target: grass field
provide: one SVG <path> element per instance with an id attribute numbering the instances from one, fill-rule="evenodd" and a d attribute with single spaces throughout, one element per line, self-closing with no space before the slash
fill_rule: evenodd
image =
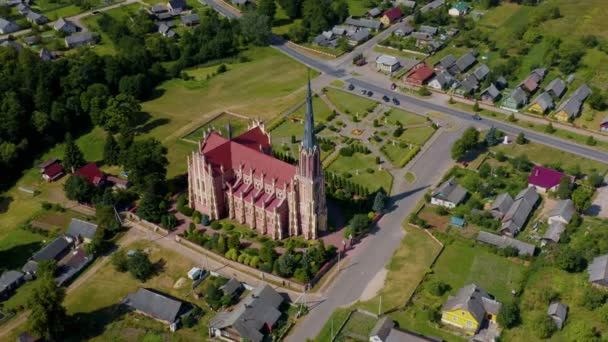
<path id="1" fill-rule="evenodd" d="M 329 107 L 324 101 L 317 96 L 313 96 L 313 109 L 315 124 L 323 123 L 327 122 L 329 117 L 333 114 L 332 110 Z M 295 111 L 289 117 L 304 118 L 306 109 L 306 104 L 304 103 Z"/>
<path id="2" fill-rule="evenodd" d="M 349 341 L 354 340 L 350 336 L 354 335 L 359 336 L 367 337 L 368 336 L 378 320 L 374 317 L 360 312 L 353 312 L 344 327 L 334 341 Z"/>
<path id="3" fill-rule="evenodd" d="M 371 192 L 375 191 L 381 187 L 390 192 L 392 185 L 392 175 L 386 170 L 378 171 L 375 159 L 375 155 L 371 154 L 354 153 L 351 157 L 340 156 L 327 167 L 327 170 L 342 175 L 348 172 L 353 176 L 350 180 L 365 187 Z M 368 168 L 372 169 L 373 173 L 366 172 Z"/>
<path id="4" fill-rule="evenodd" d="M 399 139 L 407 142 L 422 146 L 431 138 L 435 131 L 434 127 L 426 126 L 418 127 L 406 129 Z"/>
<path id="5" fill-rule="evenodd" d="M 248 121 L 240 117 L 235 116 L 227 113 L 223 113 L 211 121 L 201 126 L 194 131 L 190 133 L 183 138 L 190 140 L 197 141 L 203 138 L 205 132 L 210 128 L 213 130 L 218 131 L 224 136 L 227 136 L 227 125 L 230 123 L 233 137 L 235 137 L 247 130 Z"/>
<path id="6" fill-rule="evenodd" d="M 328 98 L 336 107 L 339 111 L 345 114 L 354 115 L 358 113 L 359 117 L 365 116 L 369 109 L 373 108 L 378 104 L 375 101 L 358 96 L 350 94 L 346 92 L 334 89 L 328 88 L 326 94 Z"/>
<path id="7" fill-rule="evenodd" d="M 306 67 L 270 48 L 257 48 L 242 53 L 250 61 L 227 63 L 228 71 L 208 79 L 205 77 L 216 70 L 217 66 L 194 68 L 186 72 L 195 78 L 187 81 L 176 79 L 165 82 L 157 88 L 162 95 L 155 99 L 142 104 L 143 110 L 149 113 L 151 117 L 147 124 L 150 128 L 143 137 L 154 137 L 162 141 L 169 150 L 170 165 L 168 171 L 168 178 L 186 172 L 185 156 L 193 149 L 188 146 L 180 146 L 179 139 L 197 128 L 214 114 L 222 110 L 228 110 L 254 118 L 268 120 L 282 113 L 302 100 L 307 71 Z"/>
<path id="8" fill-rule="evenodd" d="M 399 122 L 404 126 L 420 124 L 423 124 L 427 122 L 426 118 L 422 116 L 402 110 L 398 109 L 390 109 L 389 113 L 386 117 L 387 122 L 394 125 Z"/>
<path id="9" fill-rule="evenodd" d="M 376 52 L 389 55 L 407 58 L 413 59 L 419 61 L 423 59 L 424 57 L 423 55 L 411 53 L 406 51 L 401 51 L 396 49 L 392 49 L 377 45 L 372 49 Z"/>

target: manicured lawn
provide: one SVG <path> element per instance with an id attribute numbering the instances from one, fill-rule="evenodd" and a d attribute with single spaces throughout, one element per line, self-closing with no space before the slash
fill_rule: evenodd
<path id="1" fill-rule="evenodd" d="M 390 109 L 389 113 L 386 117 L 387 122 L 394 125 L 399 122 L 404 126 L 420 124 L 423 124 L 427 122 L 426 118 L 422 116 L 402 110 L 398 109 Z"/>
<path id="2" fill-rule="evenodd" d="M 162 84 L 157 88 L 162 95 L 156 99 L 142 103 L 143 110 L 152 116 L 148 123 L 152 128 L 143 137 L 154 137 L 162 141 L 169 150 L 170 163 L 168 178 L 186 171 L 185 157 L 192 149 L 176 146 L 181 137 L 191 132 L 219 111 L 228 110 L 254 118 L 265 120 L 275 117 L 301 101 L 307 74 L 306 67 L 270 48 L 256 48 L 243 53 L 250 61 L 227 63 L 228 71 L 207 80 L 206 75 L 217 70 L 217 66 L 194 68 L 186 72 L 195 78 L 190 80 L 173 79 Z"/>
<path id="3" fill-rule="evenodd" d="M 363 313 L 357 312 L 353 312 L 344 327 L 341 331 L 339 337 L 336 338 L 337 341 L 347 340 L 348 342 L 350 334 L 354 334 L 362 336 L 368 336 L 378 320 L 378 319 L 372 316 Z"/>
<path id="4" fill-rule="evenodd" d="M 343 308 L 337 308 L 334 312 L 329 320 L 325 324 L 315 339 L 316 342 L 322 342 L 331 341 L 332 335 L 332 325 L 333 327 L 333 333 L 336 334 L 338 328 L 346 319 L 351 309 Z"/>
<path id="5" fill-rule="evenodd" d="M 434 134 L 435 130 L 433 127 L 427 126 L 418 127 L 406 129 L 399 139 L 411 143 L 416 144 L 421 146 L 425 144 L 428 139 Z"/>
<path id="6" fill-rule="evenodd" d="M 387 142 L 386 144 L 382 146 L 381 151 L 390 159 L 393 164 L 398 164 L 399 160 L 403 158 L 406 155 L 409 150 L 407 147 L 403 148 L 399 146 L 399 142 L 394 144 L 391 142 Z"/>
<path id="7" fill-rule="evenodd" d="M 245 119 L 238 117 L 226 113 L 225 112 L 211 121 L 201 126 L 194 131 L 190 133 L 183 138 L 190 140 L 198 141 L 203 137 L 205 132 L 210 128 L 213 130 L 218 131 L 224 136 L 227 137 L 227 125 L 230 124 L 232 131 L 232 136 L 235 137 L 246 131 L 249 123 Z"/>
<path id="8" fill-rule="evenodd" d="M 375 191 L 381 187 L 390 193 L 392 182 L 392 175 L 385 170 L 379 171 L 375 161 L 375 155 L 371 154 L 354 153 L 351 157 L 340 156 L 326 168 L 327 170 L 338 174 L 343 175 L 348 172 L 353 176 L 350 180 L 365 187 L 371 192 Z M 366 172 L 368 168 L 373 170 L 373 173 Z"/>
<path id="9" fill-rule="evenodd" d="M 370 9 L 365 5 L 369 4 L 369 1 L 363 0 L 349 0 L 347 1 L 349 8 L 349 14 L 352 16 L 364 16 L 367 12 Z"/>
<path id="10" fill-rule="evenodd" d="M 560 164 L 563 169 L 568 170 L 578 165 L 583 173 L 588 174 L 594 171 L 604 174 L 608 170 L 608 165 L 576 155 L 549 147 L 545 145 L 534 143 L 529 143 L 524 145 L 513 144 L 507 145 L 500 144 L 491 148 L 492 151 L 496 152 L 501 151 L 507 155 L 513 156 L 517 156 L 522 154 L 526 154 L 530 160 L 536 163 L 546 165 L 551 165 Z"/>
<path id="11" fill-rule="evenodd" d="M 416 179 L 416 177 L 414 173 L 408 171 L 404 176 L 405 181 L 410 184 L 414 183 Z"/>
<path id="12" fill-rule="evenodd" d="M 339 111 L 345 114 L 355 115 L 358 113 L 359 117 L 365 116 L 369 109 L 373 108 L 378 104 L 375 101 L 358 96 L 350 94 L 346 92 L 334 89 L 328 88 L 326 94 L 329 99 L 336 107 Z"/>
<path id="13" fill-rule="evenodd" d="M 329 117 L 334 113 L 325 102 L 317 96 L 313 96 L 313 111 L 315 123 L 316 124 L 327 122 Z M 306 109 L 306 103 L 299 107 L 296 111 L 291 114 L 290 117 L 304 118 Z"/>

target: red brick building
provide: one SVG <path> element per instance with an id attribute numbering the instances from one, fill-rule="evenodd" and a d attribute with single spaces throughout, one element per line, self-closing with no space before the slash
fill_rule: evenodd
<path id="1" fill-rule="evenodd" d="M 230 218 L 247 225 L 261 234 L 269 235 L 272 239 L 281 239 L 291 236 L 303 235 L 307 239 L 316 239 L 319 231 L 327 230 L 327 212 L 325 196 L 324 174 L 320 160 L 320 151 L 315 138 L 310 84 L 308 84 L 307 107 L 304 125 L 305 130 L 300 149 L 299 164 L 295 166 L 274 158 L 271 154 L 272 148 L 270 134 L 266 132 L 263 124 L 255 121 L 248 131 L 235 138 L 231 138 L 231 130 L 228 126 L 228 136 L 224 137 L 213 131 L 206 135 L 188 161 L 189 199 L 192 208 L 208 215 L 212 219 Z"/>
<path id="2" fill-rule="evenodd" d="M 424 84 L 430 80 L 434 75 L 434 70 L 423 63 L 420 63 L 413 68 L 405 77 L 405 82 L 411 84 L 420 86 Z"/>

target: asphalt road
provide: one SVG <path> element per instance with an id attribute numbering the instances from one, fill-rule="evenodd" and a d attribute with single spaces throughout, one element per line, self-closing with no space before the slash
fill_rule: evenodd
<path id="1" fill-rule="evenodd" d="M 395 177 L 394 181 L 393 190 L 389 205 L 389 211 L 378 223 L 371 237 L 366 238 L 355 250 L 349 262 L 334 281 L 334 285 L 328 290 L 323 301 L 311 310 L 292 331 L 286 341 L 301 342 L 309 338 L 314 338 L 330 317 L 336 308 L 352 303 L 357 301 L 369 283 L 391 258 L 404 236 L 404 231 L 400 228 L 402 223 L 420 200 L 428 189 L 433 187 L 453 164 L 451 159 L 449 146 L 462 135 L 462 129 L 451 131 L 442 130 L 429 147 L 418 156 L 409 169 L 418 177 L 413 184 L 407 184 L 403 177 Z M 334 322 L 338 325 L 342 322 Z"/>

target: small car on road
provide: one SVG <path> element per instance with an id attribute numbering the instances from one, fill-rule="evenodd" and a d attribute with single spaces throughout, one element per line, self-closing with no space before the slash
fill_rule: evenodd
<path id="1" fill-rule="evenodd" d="M 355 89 L 355 86 L 353 84 L 349 84 L 348 89 L 349 90 L 351 91 Z"/>
<path id="2" fill-rule="evenodd" d="M 373 92 L 371 91 L 367 91 L 367 96 L 369 97 L 373 96 Z"/>
<path id="3" fill-rule="evenodd" d="M 387 96 L 385 95 L 382 97 L 383 101 L 388 102 L 390 101 L 390 98 Z"/>
<path id="4" fill-rule="evenodd" d="M 363 89 L 359 92 L 363 95 L 366 95 L 367 94 L 367 90 Z"/>
<path id="5" fill-rule="evenodd" d="M 393 97 L 392 99 L 392 103 L 395 105 L 400 105 L 400 102 L 397 98 Z"/>
<path id="6" fill-rule="evenodd" d="M 476 120 L 482 120 L 482 118 L 478 115 L 480 114 L 476 114 L 472 117 Z"/>

